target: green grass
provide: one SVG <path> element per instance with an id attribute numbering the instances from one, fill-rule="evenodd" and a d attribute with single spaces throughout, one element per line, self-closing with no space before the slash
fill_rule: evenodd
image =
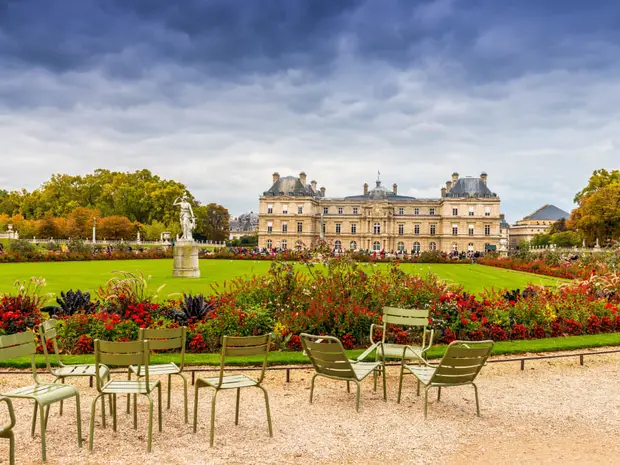
<path id="1" fill-rule="evenodd" d="M 14 291 L 13 284 L 16 280 L 24 280 L 34 276 L 43 276 L 47 282 L 45 292 L 56 294 L 70 289 L 88 291 L 92 293 L 113 276 L 115 270 L 134 272 L 141 271 L 147 276 L 152 276 L 151 285 L 153 291 L 163 284 L 166 285 L 159 294 L 160 298 L 184 292 L 211 292 L 211 284 L 221 283 L 232 278 L 248 274 L 266 274 L 270 265 L 269 261 L 215 260 L 201 260 L 200 264 L 202 277 L 197 279 L 171 277 L 173 264 L 171 259 L 160 260 L 133 260 L 101 261 L 0 264 L 0 294 Z M 430 271 L 449 282 L 461 284 L 469 293 L 479 293 L 484 289 L 496 288 L 501 289 L 510 289 L 523 288 L 529 283 L 547 286 L 555 286 L 567 280 L 479 265 L 459 264 L 402 264 L 402 269 L 408 273 L 424 274 Z M 386 264 L 362 264 L 368 268 L 386 267 Z M 298 265 L 300 270 L 305 271 L 305 265 Z"/>
<path id="2" fill-rule="evenodd" d="M 494 345 L 493 355 L 504 355 L 575 350 L 589 348 L 612 346 L 620 346 L 620 333 L 548 338 L 543 339 L 499 342 Z M 284 365 L 309 364 L 309 359 L 301 352 L 273 352 L 269 354 L 269 365 Z M 186 354 L 185 361 L 187 365 L 206 366 L 215 366 L 220 364 L 220 354 Z M 226 365 L 247 366 L 258 365 L 262 363 L 262 358 L 253 356 L 251 357 L 238 357 L 229 361 Z M 79 364 L 94 363 L 94 355 L 68 355 L 62 357 L 65 364 Z M 9 368 L 30 368 L 30 358 L 22 357 L 6 361 L 0 363 L 0 367 Z M 152 364 L 172 362 L 180 363 L 180 358 L 178 354 L 152 354 L 151 359 Z M 431 348 L 428 355 L 430 359 L 436 359 L 441 357 L 445 351 L 447 346 L 439 345 Z M 360 355 L 364 349 L 348 350 L 347 355 L 353 360 Z M 36 364 L 41 368 L 45 367 L 45 360 L 43 355 L 35 355 Z"/>

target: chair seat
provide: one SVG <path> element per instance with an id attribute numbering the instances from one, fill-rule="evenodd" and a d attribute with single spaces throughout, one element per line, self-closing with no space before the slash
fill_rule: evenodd
<path id="1" fill-rule="evenodd" d="M 403 360 L 403 351 L 405 347 L 409 347 L 413 350 L 407 350 L 405 356 L 405 360 L 417 360 L 422 358 L 422 347 L 418 346 L 411 346 L 395 344 L 387 344 L 383 343 L 383 353 L 385 359 L 394 359 Z M 377 356 L 381 358 L 381 350 L 377 348 Z"/>
<path id="2" fill-rule="evenodd" d="M 376 368 L 382 364 L 379 362 L 356 362 L 351 359 L 351 366 L 358 380 L 360 381 L 362 380 L 376 369 Z"/>
<path id="3" fill-rule="evenodd" d="M 144 380 L 124 380 L 120 381 L 110 381 L 103 386 L 102 392 L 106 394 L 148 394 L 156 388 L 161 383 L 158 381 L 151 381 L 147 384 Z"/>
<path id="4" fill-rule="evenodd" d="M 181 373 L 181 370 L 175 363 L 171 362 L 167 364 L 149 365 L 149 375 L 155 375 L 176 374 Z M 129 371 L 137 375 L 138 375 L 138 366 L 130 366 Z M 138 376 L 144 376 L 144 369 L 145 368 L 141 367 L 141 374 Z"/>
<path id="5" fill-rule="evenodd" d="M 96 376 L 96 368 L 94 364 L 92 365 L 65 365 L 57 367 L 52 369 L 52 373 L 57 377 L 70 377 L 85 376 L 92 377 Z M 105 377 L 109 372 L 108 366 L 100 365 L 100 376 Z"/>
<path id="6" fill-rule="evenodd" d="M 243 374 L 237 375 L 229 375 L 223 376 L 221 385 L 219 384 L 220 376 L 205 378 L 199 378 L 198 381 L 208 385 L 217 389 L 230 389 L 246 387 L 257 386 L 258 382 L 252 378 L 248 376 Z"/>
<path id="7" fill-rule="evenodd" d="M 40 405 L 48 405 L 58 401 L 70 398 L 75 396 L 79 393 L 73 386 L 57 384 L 39 384 L 37 385 L 32 385 L 16 389 L 7 393 L 2 394 L 7 397 L 35 399 Z"/>
<path id="8" fill-rule="evenodd" d="M 436 370 L 436 368 L 429 367 L 425 366 L 417 366 L 405 365 L 405 367 L 425 385 L 429 384 L 430 380 L 434 374 Z"/>

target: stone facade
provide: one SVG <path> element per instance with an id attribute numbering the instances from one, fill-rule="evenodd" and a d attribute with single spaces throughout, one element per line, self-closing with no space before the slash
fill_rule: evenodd
<path id="1" fill-rule="evenodd" d="M 500 228 L 500 198 L 487 188 L 487 176 L 484 172 L 478 177 L 459 178 L 458 173 L 453 173 L 452 178 L 441 190 L 441 198 L 423 199 L 399 195 L 398 186 L 394 184 L 391 190 L 384 187 L 378 178 L 374 189 L 368 190 L 368 184 L 364 184 L 363 194 L 340 198 L 327 198 L 325 188 L 318 189 L 315 181 L 306 184 L 306 174 L 302 172 L 298 177 L 290 176 L 282 177 L 277 173 L 273 174 L 273 186 L 260 197 L 258 236 L 259 247 L 281 249 L 312 247 L 318 240 L 324 239 L 337 249 L 372 250 L 419 252 L 431 250 L 452 251 L 484 251 L 488 248 L 499 250 L 501 235 Z"/>
<path id="2" fill-rule="evenodd" d="M 553 224 L 563 218 L 566 219 L 570 218 L 570 214 L 553 205 L 545 204 L 533 213 L 516 222 L 510 229 L 510 249 L 516 249 L 522 241 L 529 241 L 539 234 L 545 234 Z"/>

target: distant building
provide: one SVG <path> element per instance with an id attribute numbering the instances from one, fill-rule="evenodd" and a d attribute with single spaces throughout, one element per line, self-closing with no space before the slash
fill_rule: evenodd
<path id="1" fill-rule="evenodd" d="M 229 240 L 238 239 L 244 236 L 252 235 L 257 232 L 259 219 L 258 215 L 252 212 L 250 212 L 232 218 L 229 223 Z"/>
<path id="2" fill-rule="evenodd" d="M 303 171 L 298 177 L 292 176 L 281 177 L 277 172 L 273 174 L 272 186 L 260 196 L 259 225 L 258 229 L 259 247 L 280 249 L 312 247 L 319 239 L 325 239 L 335 249 L 418 252 L 431 250 L 452 251 L 474 251 L 497 250 L 500 245 L 500 198 L 487 187 L 487 173 L 483 173 L 478 177 L 459 178 L 459 173 L 453 173 L 452 178 L 441 190 L 441 198 L 417 198 L 398 194 L 398 187 L 394 183 L 391 190 L 382 185 L 378 177 L 374 189 L 364 184 L 363 193 L 342 198 L 328 198 L 324 187 L 317 189 L 317 181 L 307 182 L 307 176 Z"/>
<path id="3" fill-rule="evenodd" d="M 530 241 L 536 235 L 546 233 L 550 226 L 561 219 L 568 219 L 571 214 L 553 205 L 545 204 L 533 213 L 516 222 L 510 229 L 510 248 L 514 249 L 523 241 Z"/>

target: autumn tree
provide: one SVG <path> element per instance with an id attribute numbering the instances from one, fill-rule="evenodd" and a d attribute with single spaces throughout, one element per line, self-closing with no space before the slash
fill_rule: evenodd
<path id="1" fill-rule="evenodd" d="M 580 204 L 586 198 L 601 189 L 614 185 L 620 185 L 620 170 L 616 170 L 608 171 L 604 169 L 595 170 L 590 178 L 587 186 L 575 195 L 574 202 Z"/>
<path id="2" fill-rule="evenodd" d="M 195 213 L 197 217 L 198 232 L 205 236 L 207 239 L 215 241 L 223 241 L 229 238 L 229 211 L 224 207 L 215 203 L 211 203 L 207 205 L 195 208 Z"/>
<path id="3" fill-rule="evenodd" d="M 104 217 L 97 221 L 97 237 L 104 239 L 122 240 L 132 240 L 136 238 L 137 232 L 137 225 L 133 223 L 127 218 L 123 216 L 107 216 L 109 217 Z"/>
<path id="4" fill-rule="evenodd" d="M 589 245 L 593 244 L 598 240 L 601 245 L 604 245 L 608 240 L 620 238 L 620 184 L 612 183 L 611 185 L 604 187 L 597 188 L 595 192 L 589 194 L 581 198 L 579 207 L 574 210 L 571 214 L 570 226 L 574 229 L 580 231 Z"/>

